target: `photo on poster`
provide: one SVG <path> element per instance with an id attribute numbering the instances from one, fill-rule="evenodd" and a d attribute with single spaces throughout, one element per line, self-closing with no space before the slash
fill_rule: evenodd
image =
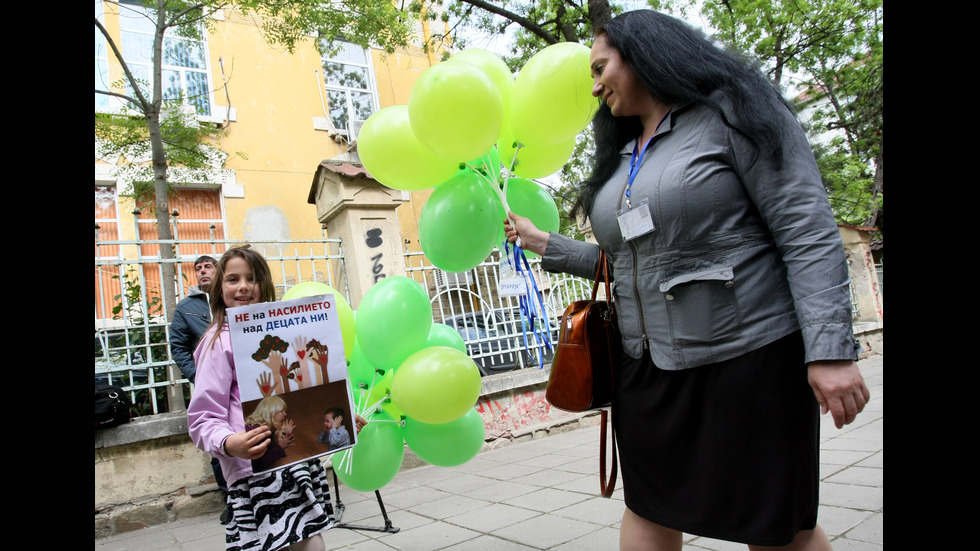
<path id="1" fill-rule="evenodd" d="M 229 327 L 246 430 L 265 424 L 274 433 L 263 457 L 252 461 L 254 473 L 263 472 L 280 468 L 348 448 L 356 444 L 357 438 L 354 421 L 352 396 L 348 382 L 346 357 L 333 293 L 232 308 L 228 309 Z"/>

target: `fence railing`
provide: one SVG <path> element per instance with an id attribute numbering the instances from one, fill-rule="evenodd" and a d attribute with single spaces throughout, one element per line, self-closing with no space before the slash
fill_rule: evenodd
<path id="1" fill-rule="evenodd" d="M 190 385 L 174 364 L 169 345 L 169 320 L 172 316 L 160 295 L 164 264 L 179 264 L 175 286 L 177 301 L 185 297 L 190 287 L 196 284 L 184 275 L 197 257 L 204 254 L 218 258 L 228 248 L 242 242 L 233 240 L 100 240 L 96 228 L 95 283 L 95 380 L 120 385 L 129 393 L 136 414 L 147 415 L 185 409 L 190 395 Z M 318 281 L 328 284 L 350 299 L 341 240 L 324 238 L 312 240 L 271 241 L 249 240 L 249 245 L 262 253 L 270 265 L 279 298 L 291 286 L 306 281 Z M 177 257 L 168 261 L 145 251 L 158 251 L 160 247 L 173 247 Z M 112 255 L 99 254 L 111 250 Z"/>
<path id="2" fill-rule="evenodd" d="M 185 269 L 202 253 L 217 257 L 239 240 L 164 240 L 100 241 L 96 230 L 95 378 L 125 387 L 140 416 L 184 409 L 189 398 L 190 386 L 173 363 L 169 342 L 168 320 L 172 317 L 158 295 L 164 261 L 182 264 Z M 432 265 L 421 251 L 404 253 L 406 274 L 426 288 L 432 307 L 434 321 L 452 326 L 464 337 L 468 353 L 485 375 L 548 364 L 554 352 L 544 341 L 535 338 L 535 327 L 554 345 L 558 335 L 558 320 L 568 303 L 590 297 L 592 282 L 585 279 L 542 271 L 539 257 L 528 261 L 543 302 L 545 318 L 537 317 L 532 328 L 527 305 L 524 309 L 517 297 L 499 295 L 500 252 L 496 248 L 485 262 L 464 273 L 448 273 Z M 251 246 L 263 253 L 273 272 L 279 298 L 294 284 L 313 280 L 328 284 L 350 299 L 341 240 L 325 238 L 314 240 L 270 241 L 248 241 Z M 172 260 L 161 260 L 159 256 L 143 254 L 151 246 L 173 246 L 178 256 Z M 183 276 L 175 283 L 178 302 L 195 282 L 186 280 Z M 882 285 L 882 266 L 878 264 L 879 289 Z M 98 254 L 109 249 L 113 256 Z"/>
<path id="3" fill-rule="evenodd" d="M 883 303 L 883 261 L 875 265 L 877 277 L 878 284 L 878 288 L 879 296 Z"/>
<path id="4" fill-rule="evenodd" d="M 432 265 L 422 252 L 405 252 L 406 274 L 421 284 L 428 292 L 432 306 L 434 321 L 444 323 L 459 331 L 467 345 L 468 354 L 474 359 L 483 374 L 488 375 L 528 367 L 538 367 L 550 361 L 558 334 L 557 322 L 567 305 L 576 300 L 587 298 L 591 295 L 592 282 L 581 278 L 547 273 L 540 268 L 540 258 L 530 259 L 529 263 L 537 289 L 541 294 L 541 307 L 534 308 L 526 302 L 523 309 L 518 297 L 500 295 L 499 267 L 501 255 L 499 249 L 494 249 L 488 259 L 471 270 L 460 273 L 446 272 Z M 538 315 L 543 309 L 545 317 Z M 535 314 L 534 326 L 530 325 Z M 529 300 L 538 300 L 532 295 Z"/>

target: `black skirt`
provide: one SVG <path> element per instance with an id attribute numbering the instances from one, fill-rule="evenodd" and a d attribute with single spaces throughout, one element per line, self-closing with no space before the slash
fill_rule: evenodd
<path id="1" fill-rule="evenodd" d="M 640 361 L 624 355 L 618 366 L 612 418 L 617 437 L 626 506 L 637 515 L 657 524 L 689 534 L 756 545 L 784 545 L 790 543 L 798 531 L 816 527 L 819 475 L 819 407 L 808 381 L 801 336 L 798 332 L 735 359 L 681 371 L 659 370 L 646 354 Z"/>

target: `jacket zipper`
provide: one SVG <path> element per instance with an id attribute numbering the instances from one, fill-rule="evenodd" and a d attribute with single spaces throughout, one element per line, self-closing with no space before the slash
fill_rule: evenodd
<path id="1" fill-rule="evenodd" d="M 642 346 L 644 350 L 649 350 L 649 346 L 643 313 L 642 302 L 637 291 L 638 271 L 638 253 L 634 244 L 632 241 L 627 241 L 633 257 L 633 281 L 634 297 L 637 305 L 641 330 Z M 620 195 L 620 208 L 622 208 L 622 203 L 629 180 L 627 178 L 627 183 L 623 185 L 623 190 Z"/>
<path id="2" fill-rule="evenodd" d="M 633 263 L 634 267 L 633 272 L 633 282 L 634 296 L 637 305 L 642 335 L 642 345 L 644 350 L 649 350 L 648 338 L 645 326 L 645 318 L 643 312 L 642 302 L 637 291 L 638 275 L 638 254 L 633 241 L 627 242 L 630 247 L 633 257 Z"/>

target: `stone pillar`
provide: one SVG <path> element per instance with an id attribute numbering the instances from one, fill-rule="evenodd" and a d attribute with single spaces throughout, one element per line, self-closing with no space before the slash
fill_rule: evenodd
<path id="1" fill-rule="evenodd" d="M 591 221 L 586 214 L 584 214 L 581 210 L 577 210 L 575 214 L 578 232 L 583 235 L 586 242 L 597 244 L 597 243 L 592 232 Z"/>
<path id="2" fill-rule="evenodd" d="M 363 296 L 372 285 L 387 276 L 406 275 L 402 250 L 402 237 L 395 210 L 401 204 L 409 200 L 409 193 L 386 187 L 375 180 L 360 166 L 347 163 L 334 163 L 326 161 L 319 166 L 315 175 L 308 202 L 316 205 L 318 220 L 325 225 L 329 237 L 342 239 L 346 275 L 350 289 L 350 306 L 356 310 Z"/>
<path id="3" fill-rule="evenodd" d="M 855 294 L 855 299 L 859 311 L 855 321 L 877 324 L 883 324 L 883 309 L 878 287 L 877 273 L 870 247 L 870 233 L 874 228 L 845 225 L 839 225 L 839 231 L 841 235 L 852 279 L 852 288 Z"/>

